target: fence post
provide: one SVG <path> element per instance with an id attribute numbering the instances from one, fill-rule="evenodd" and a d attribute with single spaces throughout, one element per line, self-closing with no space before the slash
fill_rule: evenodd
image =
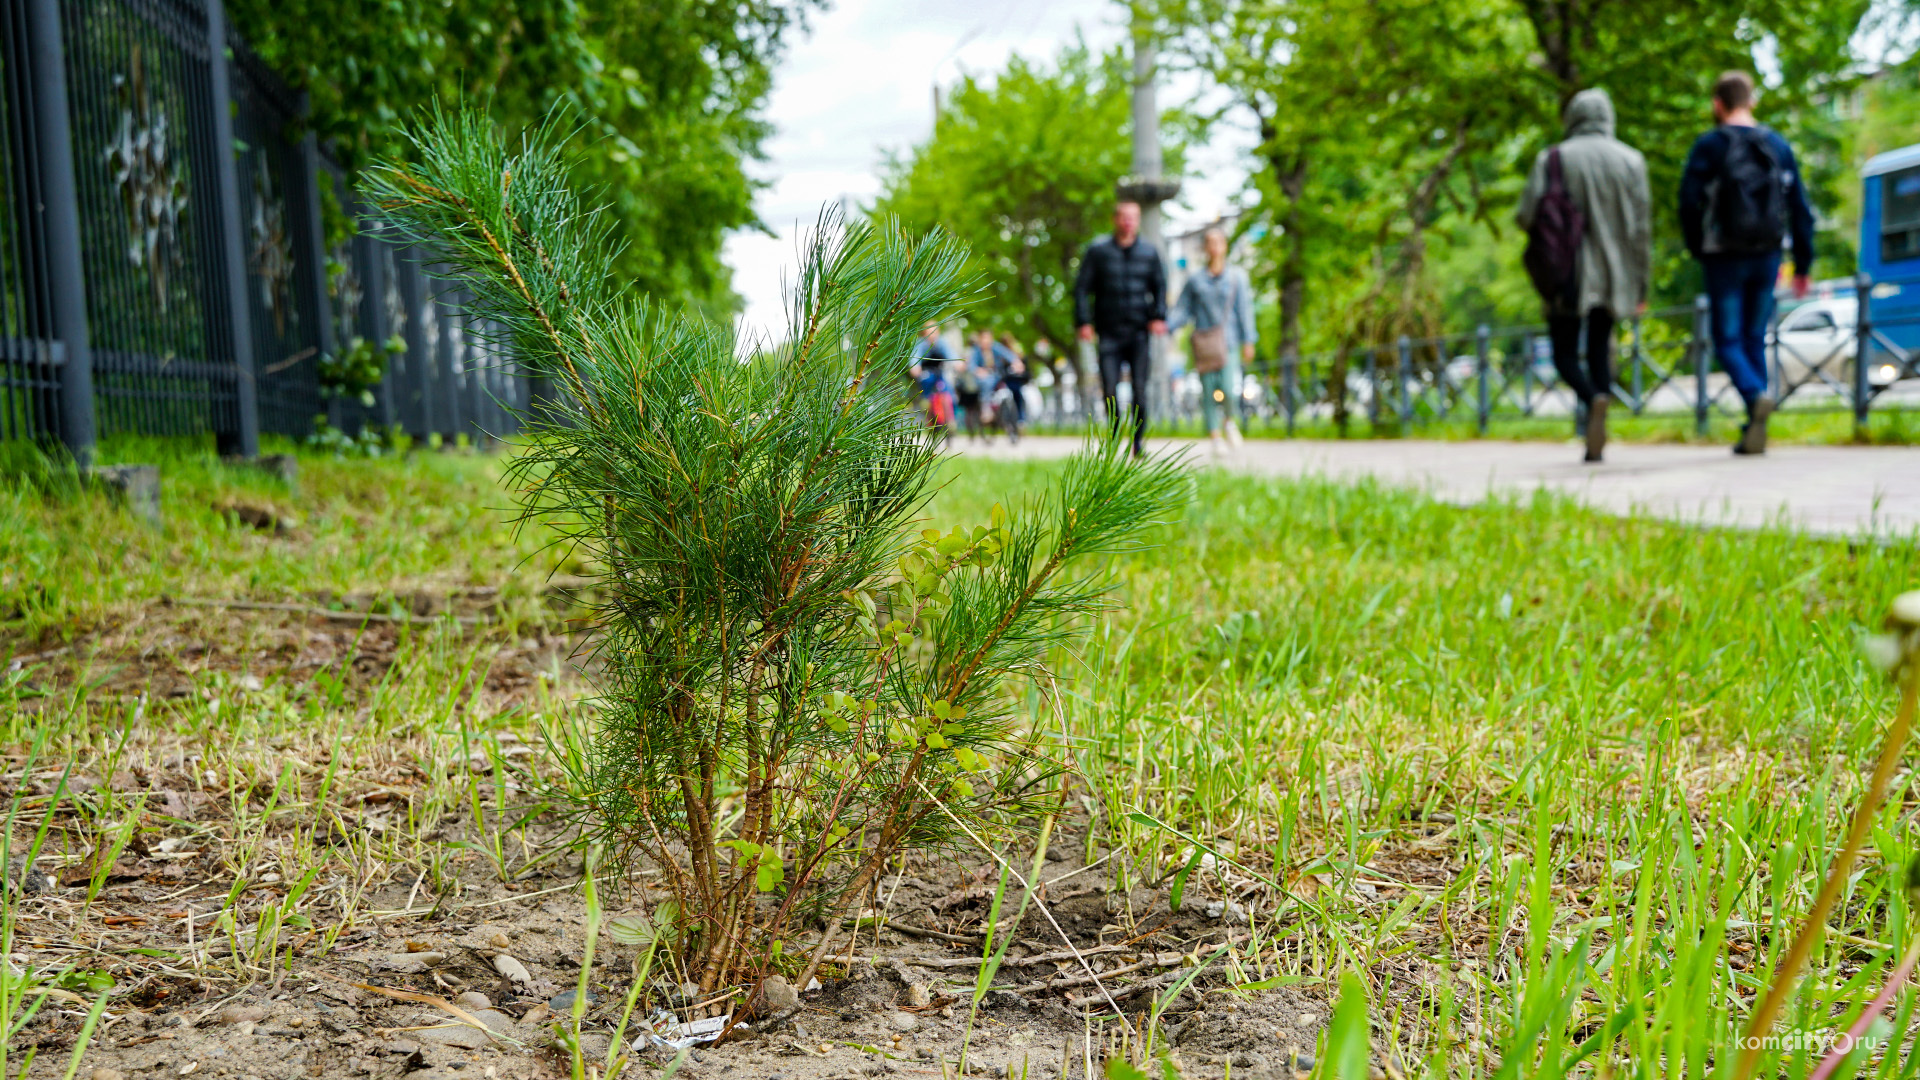
<path id="1" fill-rule="evenodd" d="M 1696 295 L 1694 306 L 1693 337 L 1691 344 L 1694 355 L 1696 383 L 1696 434 L 1702 436 L 1708 435 L 1711 403 L 1708 385 L 1711 339 L 1709 320 L 1710 305 L 1706 294 Z"/>
<path id="2" fill-rule="evenodd" d="M 1295 350 L 1289 349 L 1282 356 L 1282 388 L 1287 434 L 1292 437 L 1296 432 L 1296 415 L 1298 396 L 1298 356 Z"/>
<path id="3" fill-rule="evenodd" d="M 1363 371 L 1368 390 L 1368 417 L 1370 426 L 1377 427 L 1379 423 L 1379 391 L 1376 350 L 1369 346 L 1364 352 Z"/>
<path id="4" fill-rule="evenodd" d="M 333 357 L 339 344 L 336 339 L 334 315 L 328 289 L 328 259 L 322 211 L 321 185 L 330 179 L 322 166 L 315 133 L 308 131 L 303 135 L 299 147 L 299 158 L 305 186 L 304 196 L 298 209 L 299 220 L 296 226 L 303 234 L 311 262 L 310 285 L 314 315 L 318 323 L 314 343 L 318 350 L 316 370 L 322 360 Z M 303 117 L 308 111 L 307 94 L 301 94 L 301 109 Z"/>
<path id="5" fill-rule="evenodd" d="M 1411 360 L 1411 341 L 1406 335 L 1400 335 L 1397 344 L 1397 358 L 1396 373 L 1400 402 L 1399 413 L 1403 436 L 1410 426 L 1412 419 L 1412 406 L 1409 394 L 1409 383 Z"/>
<path id="6" fill-rule="evenodd" d="M 1868 432 L 1869 413 L 1872 397 L 1870 366 L 1872 340 L 1870 303 L 1873 283 L 1870 273 L 1862 272 L 1856 276 L 1857 316 L 1853 405 L 1856 439 L 1864 442 Z"/>
<path id="7" fill-rule="evenodd" d="M 222 0 L 206 0 L 209 47 L 209 96 L 214 168 L 213 183 L 217 232 L 220 242 L 212 258 L 218 278 L 217 302 L 226 313 L 227 347 L 234 363 L 237 430 L 217 433 L 218 450 L 223 456 L 258 457 L 259 447 L 258 401 L 246 276 L 246 262 L 234 136 L 227 27 Z"/>
<path id="8" fill-rule="evenodd" d="M 37 231 L 47 260 L 49 325 L 34 330 L 51 332 L 60 347 L 58 424 L 61 440 L 81 468 L 91 464 L 95 440 L 95 413 L 78 206 L 59 0 L 30 0 L 26 5 L 26 56 L 7 56 L 6 62 L 30 69 L 33 125 L 38 137 L 31 149 L 39 191 L 37 201 L 26 209 L 28 217 L 38 216 Z"/>
<path id="9" fill-rule="evenodd" d="M 1536 342 L 1536 336 L 1529 331 L 1523 338 L 1523 353 L 1521 366 L 1523 415 L 1531 417 L 1534 411 L 1533 392 L 1533 372 Z"/>
<path id="10" fill-rule="evenodd" d="M 1642 318 L 1636 314 L 1631 323 L 1632 377 L 1633 412 L 1636 416 L 1644 410 L 1642 335 Z"/>
<path id="11" fill-rule="evenodd" d="M 1477 426 L 1479 435 L 1484 436 L 1488 433 L 1491 405 L 1489 375 L 1490 351 L 1490 328 L 1484 323 L 1478 326 L 1476 331 L 1477 391 Z"/>

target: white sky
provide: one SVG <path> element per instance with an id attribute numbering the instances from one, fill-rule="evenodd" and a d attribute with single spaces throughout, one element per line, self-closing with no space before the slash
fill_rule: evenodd
<path id="1" fill-rule="evenodd" d="M 760 217 L 778 236 L 743 231 L 728 237 L 723 258 L 733 270 L 733 286 L 744 298 L 743 330 L 777 339 L 783 329 L 782 280 L 793 273 L 798 231 L 813 222 L 824 204 L 845 198 L 856 208 L 877 196 L 885 151 L 905 151 L 931 132 L 933 84 L 952 85 L 964 72 L 987 76 L 1001 69 L 1012 54 L 1048 59 L 1080 31 L 1095 50 L 1124 39 L 1125 6 L 1110 0 L 836 0 L 831 10 L 813 17 L 811 34 L 793 39 L 776 75 L 767 115 L 777 131 L 766 145 L 769 161 L 751 164 L 752 173 L 772 183 L 756 200 Z M 1242 148 L 1250 140 L 1227 130 L 1207 149 L 1190 154 L 1184 206 L 1171 208 L 1170 221 L 1209 220 L 1226 209 L 1243 181 Z M 1186 85 L 1161 88 L 1162 110 L 1182 102 L 1196 84 L 1184 79 Z"/>

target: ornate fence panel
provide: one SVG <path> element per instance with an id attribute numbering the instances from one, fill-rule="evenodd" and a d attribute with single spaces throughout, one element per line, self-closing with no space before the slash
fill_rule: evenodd
<path id="1" fill-rule="evenodd" d="M 527 391 L 482 327 L 470 325 L 455 294 L 373 229 L 328 248 L 322 213 L 329 199 L 352 217 L 356 205 L 340 171 L 303 130 L 304 103 L 227 28 L 220 0 L 8 0 L 0 17 L 0 302 L 0 439 L 59 440 L 85 459 L 98 433 L 214 437 L 223 453 L 255 454 L 261 432 L 298 439 L 323 420 L 349 431 L 401 428 L 419 438 L 482 440 L 514 432 Z M 390 367 L 367 393 L 326 397 L 322 370 L 351 350 Z"/>

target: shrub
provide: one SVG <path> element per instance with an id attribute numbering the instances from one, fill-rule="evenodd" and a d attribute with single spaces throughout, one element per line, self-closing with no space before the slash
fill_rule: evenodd
<path id="1" fill-rule="evenodd" d="M 1014 694 L 1105 601 L 1101 559 L 1126 550 L 1186 485 L 1176 463 L 1132 463 L 1119 441 L 1088 448 L 1044 498 L 969 528 L 922 529 L 918 520 L 934 484 L 937 447 L 900 396 L 916 328 L 958 305 L 964 249 L 940 234 L 911 239 L 892 226 L 824 220 L 804 252 L 785 343 L 748 352 L 729 328 L 657 308 L 609 279 L 604 226 L 575 199 L 551 131 L 534 132 L 511 152 L 477 115 L 437 116 L 417 134 L 418 165 L 390 165 L 375 174 L 384 210 L 470 283 L 480 312 L 509 328 L 517 357 L 553 375 L 561 390 L 530 419 L 537 438 L 509 470 L 526 515 L 550 522 L 596 567 L 595 654 L 604 692 L 583 785 L 610 851 L 647 860 L 667 876 L 686 971 L 707 992 L 765 972 L 797 929 L 818 921 L 826 927 L 799 972 L 801 986 L 829 951 L 849 906 L 870 893 L 884 864 L 903 850 L 950 842 L 960 825 L 989 825 L 1031 811 L 1057 769 L 1036 723 L 1024 723 Z"/>

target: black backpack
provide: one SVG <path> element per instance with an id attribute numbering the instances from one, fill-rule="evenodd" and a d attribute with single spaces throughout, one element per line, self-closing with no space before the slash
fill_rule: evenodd
<path id="1" fill-rule="evenodd" d="M 1536 205 L 1523 258 L 1525 268 L 1539 294 L 1549 302 L 1569 297 L 1577 274 L 1578 254 L 1585 232 L 1585 217 L 1567 191 L 1558 145 L 1548 150 L 1546 188 Z"/>
<path id="2" fill-rule="evenodd" d="M 1708 211 L 1709 251 L 1732 254 L 1763 254 L 1779 251 L 1786 231 L 1788 178 L 1775 152 L 1767 128 L 1731 126 L 1724 127 L 1729 143 L 1720 173 L 1713 186 Z"/>

